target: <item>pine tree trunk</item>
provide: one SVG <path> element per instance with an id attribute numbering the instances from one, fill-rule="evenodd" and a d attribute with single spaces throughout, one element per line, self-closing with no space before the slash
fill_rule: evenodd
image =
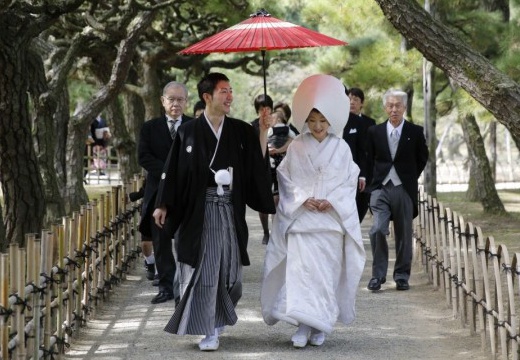
<path id="1" fill-rule="evenodd" d="M 492 176 L 491 168 L 485 151 L 484 142 L 481 135 L 480 130 L 474 116 L 471 113 L 462 118 L 461 124 L 468 151 L 468 155 L 473 169 L 470 173 L 475 182 L 478 197 L 483 207 L 483 212 L 491 214 L 505 214 L 506 212 L 503 204 L 498 196 Z"/>
<path id="2" fill-rule="evenodd" d="M 55 146 L 54 115 L 56 107 L 56 102 L 49 96 L 49 91 L 47 83 L 42 59 L 39 54 L 31 51 L 28 57 L 27 76 L 29 80 L 30 90 L 35 117 L 33 121 L 33 128 L 35 149 L 37 156 L 42 177 L 45 195 L 46 209 L 44 219 L 45 226 L 49 225 L 53 222 L 65 215 L 65 211 L 64 202 L 60 190 L 63 186 L 59 181 L 55 168 L 54 160 Z"/>
<path id="3" fill-rule="evenodd" d="M 0 70 L 0 135 L 0 178 L 4 199 L 5 242 L 14 242 L 23 245 L 26 233 L 38 233 L 41 229 L 45 207 L 45 200 L 41 175 L 33 143 L 30 118 L 28 108 L 28 97 L 27 93 L 29 89 L 28 78 L 21 75 L 27 72 L 27 52 L 29 48 L 29 40 L 24 36 L 20 36 L 19 27 L 22 20 L 9 13 L 0 13 Z M 5 248 L 5 243 L 0 247 Z"/>

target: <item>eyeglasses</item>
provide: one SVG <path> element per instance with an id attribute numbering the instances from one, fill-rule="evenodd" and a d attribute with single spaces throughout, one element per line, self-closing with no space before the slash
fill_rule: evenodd
<path id="1" fill-rule="evenodd" d="M 187 100 L 186 99 L 182 97 L 164 97 L 165 100 L 170 103 L 178 103 L 180 104 Z"/>

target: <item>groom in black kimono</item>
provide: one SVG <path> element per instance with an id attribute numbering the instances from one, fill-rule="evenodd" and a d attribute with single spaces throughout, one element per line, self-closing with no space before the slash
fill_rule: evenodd
<path id="1" fill-rule="evenodd" d="M 198 118 L 179 127 L 159 187 L 154 215 L 157 226 L 163 226 L 167 215 L 171 221 L 173 231 L 178 231 L 178 256 L 181 278 L 182 299 L 165 330 L 172 333 L 206 335 L 198 345 L 201 351 L 217 350 L 219 346 L 218 336 L 225 325 L 234 325 L 237 320 L 235 307 L 242 294 L 242 266 L 250 265 L 247 249 L 248 239 L 248 230 L 246 222 L 246 205 L 257 211 L 270 214 L 275 213 L 269 169 L 265 166 L 269 117 L 260 120 L 260 131 L 258 135 L 247 122 L 228 117 L 233 97 L 229 79 L 222 73 L 210 73 L 198 83 L 199 98 L 207 104 L 204 113 Z"/>

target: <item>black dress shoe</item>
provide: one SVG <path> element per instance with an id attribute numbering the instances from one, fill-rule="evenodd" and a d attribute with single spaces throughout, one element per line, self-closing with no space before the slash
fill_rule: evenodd
<path id="1" fill-rule="evenodd" d="M 174 299 L 174 295 L 170 293 L 164 292 L 159 292 L 151 301 L 152 304 L 164 303 L 165 302 Z"/>
<path id="2" fill-rule="evenodd" d="M 160 282 L 159 276 L 160 275 L 156 274 L 155 273 L 152 283 L 153 286 L 159 286 L 159 280 Z"/>
<path id="3" fill-rule="evenodd" d="M 399 280 L 395 280 L 396 284 L 396 290 L 408 290 L 409 288 L 409 286 L 408 281 L 407 281 L 403 279 L 397 279 Z"/>
<path id="4" fill-rule="evenodd" d="M 154 280 L 155 276 L 155 264 L 148 264 L 145 259 L 146 277 L 149 280 Z"/>
<path id="5" fill-rule="evenodd" d="M 372 278 L 369 282 L 367 288 L 368 289 L 373 291 L 380 290 L 381 286 L 382 283 L 383 285 L 386 281 L 386 277 L 381 277 L 383 278 Z"/>

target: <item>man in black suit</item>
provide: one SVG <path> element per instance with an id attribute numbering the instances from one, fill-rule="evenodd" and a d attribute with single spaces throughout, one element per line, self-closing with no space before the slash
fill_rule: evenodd
<path id="1" fill-rule="evenodd" d="M 373 172 L 372 180 L 367 190 L 371 192 L 370 205 L 373 215 L 373 225 L 369 233 L 373 258 L 372 277 L 367 287 L 370 290 L 379 290 L 382 284 L 386 282 L 386 276 L 388 265 L 388 246 L 386 237 L 389 233 L 389 222 L 393 220 L 396 255 L 393 277 L 397 290 L 408 290 L 412 259 L 412 222 L 418 213 L 418 179 L 422 172 L 428 159 L 428 150 L 422 127 L 411 123 L 404 119 L 407 103 L 407 93 L 397 90 L 388 90 L 383 97 L 383 103 L 385 110 L 389 117 L 384 123 L 369 128 L 368 133 L 367 152 L 368 168 Z"/>
<path id="2" fill-rule="evenodd" d="M 142 208 L 142 216 L 139 229 L 143 237 L 152 239 L 155 264 L 157 269 L 159 292 L 152 300 L 153 304 L 165 302 L 174 298 L 178 301 L 179 293 L 178 284 L 174 286 L 174 282 L 176 267 L 172 247 L 172 240 L 167 229 L 157 227 L 152 216 L 158 187 L 161 179 L 161 175 L 172 144 L 175 133 L 180 124 L 192 119 L 183 114 L 186 108 L 188 94 L 186 86 L 181 83 L 172 81 L 164 87 L 161 101 L 165 111 L 165 115 L 145 122 L 141 128 L 138 149 L 138 162 L 147 172 L 145 191 Z M 149 254 L 143 254 L 149 258 Z"/>
<path id="3" fill-rule="evenodd" d="M 366 146 L 367 132 L 369 127 L 375 125 L 375 120 L 361 113 L 364 101 L 364 94 L 362 90 L 358 88 L 352 88 L 345 91 L 350 99 L 350 112 L 348 121 L 343 131 L 343 138 L 350 147 L 354 162 L 357 164 L 360 170 L 358 184 L 358 190 L 356 194 L 356 203 L 360 222 L 362 222 L 367 212 L 369 205 L 370 194 L 365 191 L 366 184 L 370 183 L 370 179 L 367 178 L 367 165 Z"/>

